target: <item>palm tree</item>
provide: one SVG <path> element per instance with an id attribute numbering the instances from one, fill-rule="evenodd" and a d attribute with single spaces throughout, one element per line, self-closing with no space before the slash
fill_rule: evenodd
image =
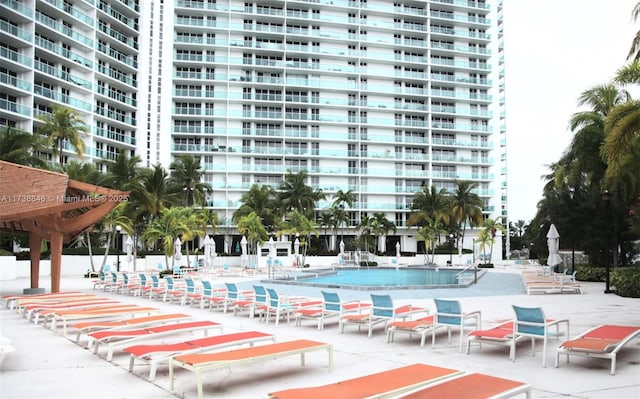
<path id="1" fill-rule="evenodd" d="M 190 208 L 176 207 L 164 208 L 160 211 L 160 216 L 152 220 L 149 225 L 142 234 L 142 239 L 146 242 L 148 246 L 154 246 L 159 242 L 162 246 L 165 257 L 165 265 L 169 270 L 169 258 L 173 258 L 173 264 L 175 267 L 175 240 L 182 235 L 189 233 L 189 228 L 187 224 L 188 215 L 194 211 Z"/>
<path id="2" fill-rule="evenodd" d="M 156 164 L 150 169 L 141 169 L 140 174 L 140 186 L 132 190 L 131 198 L 138 206 L 138 216 L 149 222 L 158 217 L 164 209 L 174 204 L 180 203 L 180 196 L 170 191 L 169 186 L 169 176 L 166 170 L 160 164 Z"/>
<path id="3" fill-rule="evenodd" d="M 343 242 L 343 230 L 342 232 L 343 227 L 347 226 L 350 220 L 349 215 L 342 206 L 331 207 L 331 213 L 333 221 L 334 234 L 337 234 L 337 230 L 340 229 L 340 238 Z"/>
<path id="4" fill-rule="evenodd" d="M 65 174 L 71 179 L 101 186 L 105 184 L 106 176 L 99 171 L 93 163 L 81 163 L 74 160 L 64 165 L 63 169 Z M 91 236 L 90 233 L 90 229 L 86 229 L 86 234 L 87 246 L 89 253 L 89 259 L 91 271 L 95 272 L 94 258 L 93 257 Z M 120 207 L 118 213 L 124 208 Z M 128 219 L 125 224 L 129 224 Z"/>
<path id="5" fill-rule="evenodd" d="M 428 219 L 425 224 L 421 226 L 418 230 L 418 239 L 425 242 L 425 264 L 429 263 L 434 265 L 435 261 L 435 253 L 436 243 L 439 238 L 442 234 L 446 232 L 443 226 L 441 221 Z M 427 258 L 429 247 L 432 251 L 431 261 L 427 263 Z"/>
<path id="6" fill-rule="evenodd" d="M 139 165 L 141 161 L 140 157 L 136 156 L 128 156 L 126 149 L 120 149 L 118 155 L 114 161 L 107 161 L 106 163 L 108 179 L 106 185 L 108 187 L 120 190 L 127 191 L 134 189 L 136 185 L 140 182 L 140 169 Z"/>
<path id="7" fill-rule="evenodd" d="M 335 221 L 332 214 L 328 212 L 323 212 L 320 216 L 318 220 L 319 225 L 322 227 L 324 232 L 325 250 L 328 251 L 330 250 L 330 245 L 329 241 L 328 230 L 334 230 L 335 226 Z"/>
<path id="8" fill-rule="evenodd" d="M 288 172 L 284 180 L 280 183 L 279 190 L 279 202 L 282 213 L 285 214 L 291 211 L 296 210 L 303 214 L 309 219 L 314 219 L 316 203 L 326 197 L 321 190 L 315 190 L 306 184 L 307 171 L 301 171 L 297 173 Z"/>
<path id="9" fill-rule="evenodd" d="M 390 232 L 396 233 L 397 229 L 395 223 L 391 222 L 386 216 L 383 212 L 374 212 L 372 220 L 372 232 L 375 238 L 377 248 L 379 253 L 383 248 L 378 247 L 380 239 L 380 237 L 384 238 Z"/>
<path id="10" fill-rule="evenodd" d="M 493 246 L 495 242 L 495 238 L 497 231 L 501 231 L 505 234 L 505 229 L 500 220 L 500 218 L 494 219 L 487 219 L 482 222 L 482 228 L 479 235 L 480 251 L 483 251 L 487 245 L 490 247 L 490 253 L 488 259 L 492 259 Z"/>
<path id="11" fill-rule="evenodd" d="M 82 135 L 89 133 L 89 128 L 76 112 L 72 109 L 54 104 L 52 107 L 52 113 L 39 115 L 38 118 L 45 124 L 39 128 L 39 133 L 49 138 L 49 144 L 52 148 L 54 155 L 59 155 L 59 164 L 63 165 L 63 153 L 64 143 L 68 142 L 75 151 L 78 157 L 82 158 L 85 147 Z"/>
<path id="12" fill-rule="evenodd" d="M 621 91 L 611 84 L 597 86 L 582 93 L 579 99 L 579 106 L 589 106 L 590 110 L 574 114 L 570 121 L 570 129 L 575 134 L 570 145 L 553 169 L 553 183 L 557 188 L 570 187 L 576 188 L 586 186 L 596 187 L 601 184 L 606 171 L 607 165 L 600 153 L 601 148 L 605 139 L 605 120 L 607 116 L 618 104 L 622 104 L 628 101 L 630 95 L 625 91 Z"/>
<path id="13" fill-rule="evenodd" d="M 477 187 L 477 183 L 469 181 L 455 181 L 456 188 L 451 198 L 452 212 L 453 219 L 457 225 L 457 229 L 462 232 L 461 235 L 457 235 L 457 245 L 460 249 L 464 244 L 464 239 L 467 225 L 473 226 L 481 223 L 482 219 L 482 208 L 484 204 L 482 200 L 473 190 Z"/>
<path id="14" fill-rule="evenodd" d="M 193 241 L 196 238 L 204 235 L 206 231 L 206 222 L 208 218 L 207 214 L 203 212 L 199 212 L 190 207 L 185 208 L 184 222 L 187 228 L 186 232 L 182 233 L 182 241 L 185 245 L 186 255 L 186 262 L 189 267 L 191 264 L 190 259 L 189 242 Z"/>
<path id="15" fill-rule="evenodd" d="M 344 191 L 340 188 L 333 196 L 333 200 L 332 207 L 338 207 L 342 205 L 349 208 L 353 207 L 354 202 L 355 203 L 356 199 L 353 193 L 353 190 Z"/>
<path id="16" fill-rule="evenodd" d="M 640 30 L 634 37 L 631 47 L 627 56 L 627 60 L 633 58 L 634 61 L 640 61 Z M 638 20 L 638 16 L 640 15 L 640 1 L 634 7 L 632 11 L 632 18 L 634 22 Z"/>
<path id="17" fill-rule="evenodd" d="M 510 231 L 512 235 L 519 238 L 523 236 L 528 226 L 524 220 L 519 220 L 515 223 L 511 222 L 510 225 Z"/>
<path id="18" fill-rule="evenodd" d="M 92 163 L 83 163 L 73 160 L 66 164 L 63 168 L 64 173 L 71 179 L 100 186 L 104 186 L 107 180 L 107 177 L 97 169 L 96 165 Z"/>
<path id="19" fill-rule="evenodd" d="M 365 247 L 365 251 L 368 255 L 369 251 L 368 249 L 369 241 L 374 229 L 374 219 L 366 214 L 363 214 L 359 223 L 356 228 L 359 233 L 364 241 Z"/>
<path id="20" fill-rule="evenodd" d="M 276 221 L 278 217 L 276 209 L 276 193 L 270 185 L 261 185 L 253 184 L 249 191 L 243 194 L 240 201 L 243 204 L 233 213 L 232 220 L 236 225 L 241 218 L 248 215 L 253 212 L 257 214 L 266 229 L 273 230 L 277 223 Z"/>
<path id="21" fill-rule="evenodd" d="M 430 187 L 422 186 L 422 191 L 416 192 L 413 197 L 412 208 L 413 211 L 407 221 L 408 226 L 417 225 L 422 225 L 430 220 L 435 221 L 441 221 L 446 224 L 450 222 L 451 200 L 449 194 L 446 189 L 437 190 L 435 186 Z"/>
<path id="22" fill-rule="evenodd" d="M 116 226 L 120 226 L 124 232 L 130 235 L 133 233 L 133 228 L 131 219 L 124 215 L 124 210 L 127 203 L 121 202 L 108 214 L 96 226 L 97 230 L 104 232 L 106 229 L 107 239 L 103 260 L 99 271 L 103 271 L 108 258 L 111 242 L 118 238 L 116 236 L 117 233 Z"/>
<path id="23" fill-rule="evenodd" d="M 171 163 L 170 167 L 171 173 L 171 182 L 179 192 L 183 192 L 183 206 L 191 206 L 195 205 L 204 206 L 206 201 L 206 195 L 214 192 L 209 184 L 201 181 L 204 173 L 200 165 L 200 158 L 192 155 L 177 156 L 177 160 Z"/>
<path id="24" fill-rule="evenodd" d="M 299 266 L 304 265 L 308 248 L 311 242 L 312 235 L 318 237 L 318 230 L 316 224 L 299 211 L 295 210 L 287 214 L 285 220 L 279 224 L 278 228 L 280 236 L 282 234 L 294 235 L 301 241 L 299 241 L 302 258 Z"/>
<path id="25" fill-rule="evenodd" d="M 0 160 L 17 164 L 35 167 L 42 169 L 46 169 L 47 163 L 41 158 L 35 155 L 46 148 L 45 141 L 42 136 L 15 129 L 8 125 L 0 134 Z"/>
<path id="26" fill-rule="evenodd" d="M 248 255 L 257 254 L 257 246 L 258 244 L 262 245 L 268 238 L 268 233 L 261 221 L 259 216 L 254 212 L 252 212 L 247 215 L 241 217 L 237 223 L 238 232 L 247 238 L 248 246 Z"/>

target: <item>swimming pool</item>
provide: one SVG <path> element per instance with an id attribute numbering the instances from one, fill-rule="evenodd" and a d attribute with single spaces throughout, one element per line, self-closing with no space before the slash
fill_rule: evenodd
<path id="1" fill-rule="evenodd" d="M 290 284 L 317 287 L 353 289 L 364 290 L 412 289 L 429 288 L 461 288 L 469 286 L 475 279 L 474 270 L 446 269 L 418 268 L 379 268 L 371 269 L 355 268 L 357 269 L 317 270 L 306 272 L 300 275 L 291 276 L 283 280 L 272 280 L 273 283 Z M 482 272 L 478 272 L 479 277 Z"/>

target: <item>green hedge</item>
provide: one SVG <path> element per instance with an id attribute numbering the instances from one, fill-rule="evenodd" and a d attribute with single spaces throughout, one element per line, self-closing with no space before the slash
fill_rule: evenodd
<path id="1" fill-rule="evenodd" d="M 618 295 L 625 297 L 640 298 L 640 266 L 626 266 L 628 267 L 616 268 L 610 274 L 610 284 Z"/>
<path id="2" fill-rule="evenodd" d="M 619 296 L 636 298 L 640 298 L 640 266 L 627 266 L 610 269 L 610 286 Z M 594 267 L 579 265 L 576 269 L 576 280 L 581 281 L 606 282 L 606 267 Z"/>

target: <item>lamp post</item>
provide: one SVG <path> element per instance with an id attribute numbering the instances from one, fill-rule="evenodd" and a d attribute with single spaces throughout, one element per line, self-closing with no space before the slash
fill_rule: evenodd
<path id="1" fill-rule="evenodd" d="M 116 246 L 117 254 L 116 271 L 119 272 L 120 272 L 120 259 L 119 261 L 120 247 L 119 243 L 120 239 L 120 235 L 121 229 L 122 229 L 120 225 L 116 225 L 115 229 L 117 234 L 116 235 Z"/>
<path id="2" fill-rule="evenodd" d="M 452 266 L 452 262 L 453 244 L 453 240 L 454 236 L 451 232 L 449 235 L 450 243 L 450 255 L 449 266 Z"/>
<path id="3" fill-rule="evenodd" d="M 609 245 L 609 227 L 605 233 L 605 251 L 604 255 L 605 259 L 605 289 L 604 293 L 611 293 L 610 286 L 610 276 L 609 253 L 610 250 Z M 605 190 L 601 196 L 604 205 L 605 211 L 605 215 L 607 227 L 610 225 L 610 208 L 609 210 L 611 196 L 608 190 Z"/>
<path id="4" fill-rule="evenodd" d="M 571 269 L 571 273 L 573 273 L 575 269 L 575 233 L 571 233 L 572 254 Z M 573 202 L 575 193 L 575 189 L 573 187 L 569 188 L 569 195 L 573 206 Z M 574 207 L 572 206 L 571 205 L 572 212 Z M 572 216 L 571 212 L 570 218 Z M 574 224 L 575 226 L 575 223 L 571 223 Z"/>

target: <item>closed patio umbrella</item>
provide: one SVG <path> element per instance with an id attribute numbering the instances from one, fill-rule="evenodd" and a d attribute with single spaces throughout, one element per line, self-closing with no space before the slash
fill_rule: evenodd
<path id="1" fill-rule="evenodd" d="M 551 224 L 550 228 L 547 234 L 547 240 L 549 255 L 547 262 L 548 265 L 552 267 L 562 263 L 562 260 L 558 253 L 559 249 L 559 240 L 560 236 L 557 229 L 554 224 Z"/>

